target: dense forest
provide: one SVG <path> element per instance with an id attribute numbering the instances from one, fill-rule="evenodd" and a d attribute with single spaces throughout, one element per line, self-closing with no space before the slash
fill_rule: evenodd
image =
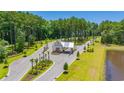
<path id="1" fill-rule="evenodd" d="M 83 18 L 72 17 L 63 19 L 53 20 L 47 20 L 43 18 L 40 16 L 35 15 L 29 12 L 17 12 L 11 11 L 13 12 L 0 12 L 0 59 L 1 63 L 3 60 L 1 59 L 5 59 L 8 54 L 7 52 L 6 54 L 6 47 L 11 47 L 12 50 L 10 54 L 23 52 L 24 49 L 33 45 L 35 41 L 40 41 L 48 39 L 62 39 L 70 41 L 70 40 L 75 42 L 75 43 L 79 41 L 81 42 L 88 38 L 89 36 L 93 36 L 93 37 L 99 34 L 98 29 L 98 24 L 91 22 L 88 21 Z"/>
<path id="2" fill-rule="evenodd" d="M 14 12 L 0 12 L 0 53 L 1 59 L 4 55 L 5 58 L 5 46 L 11 46 L 12 50 L 12 52 L 16 52 L 19 53 L 24 51 L 25 46 L 29 47 L 33 45 L 35 41 L 41 41 L 47 39 L 63 39 L 69 41 L 74 41 L 75 43 L 79 41 L 81 42 L 88 38 L 90 36 L 92 36 L 94 38 L 96 36 L 100 36 L 101 34 L 101 42 L 107 44 L 113 44 L 111 43 L 118 44 L 124 44 L 124 20 L 120 21 L 121 22 L 104 21 L 99 24 L 86 20 L 83 18 L 78 18 L 73 16 L 69 18 L 60 19 L 56 20 L 47 20 L 43 18 L 40 16 L 35 15 L 29 12 L 16 12 L 12 11 Z"/>
<path id="3" fill-rule="evenodd" d="M 114 22 L 106 20 L 107 21 L 104 21 L 99 24 L 99 28 L 98 28 L 101 33 L 101 38 L 102 36 L 101 41 L 102 43 L 109 44 L 113 44 L 124 45 L 124 20 L 122 20 L 119 22 Z"/>
<path id="4" fill-rule="evenodd" d="M 77 36 L 83 37 L 81 36 L 86 37 L 92 34 L 93 30 L 95 31 L 98 25 L 94 23 L 91 23 L 82 18 L 79 18 L 73 17 L 65 19 L 51 20 L 50 21 L 43 19 L 43 18 L 36 15 L 34 15 L 28 12 L 0 12 L 0 38 L 5 40 L 9 42 L 10 44 L 14 44 L 18 43 L 18 38 L 22 38 L 19 36 L 25 37 L 22 39 L 26 39 L 23 41 L 30 42 L 28 41 L 32 39 L 30 38 L 34 38 L 36 40 L 42 40 L 48 38 L 62 38 L 79 37 Z"/>
<path id="5" fill-rule="evenodd" d="M 0 36 L 1 40 L 5 40 L 6 41 L 10 44 L 13 44 L 14 46 L 14 50 L 18 52 L 19 52 L 23 51 L 24 43 L 27 42 L 29 46 L 33 44 L 34 41 L 38 41 L 43 40 L 49 38 L 55 39 L 64 38 L 68 39 L 68 40 L 72 38 L 75 39 L 75 43 L 77 39 L 83 40 L 89 36 L 98 34 L 97 33 L 97 29 L 98 25 L 96 23 L 92 23 L 82 18 L 78 18 L 74 17 L 64 19 L 52 20 L 49 21 L 42 18 L 42 17 L 35 15 L 32 14 L 28 12 L 0 12 Z"/>

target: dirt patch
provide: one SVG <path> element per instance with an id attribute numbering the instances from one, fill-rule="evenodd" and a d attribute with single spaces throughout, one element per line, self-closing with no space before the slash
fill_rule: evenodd
<path id="1" fill-rule="evenodd" d="M 25 80 L 22 81 L 25 81 L 32 80 L 35 76 L 36 75 L 28 74 Z"/>

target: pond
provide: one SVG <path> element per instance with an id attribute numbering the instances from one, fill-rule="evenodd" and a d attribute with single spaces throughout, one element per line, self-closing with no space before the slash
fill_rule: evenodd
<path id="1" fill-rule="evenodd" d="M 119 81 L 124 80 L 124 52 L 120 51 L 107 51 L 107 55 L 105 56 L 107 56 L 106 61 L 106 80 L 111 81 Z"/>

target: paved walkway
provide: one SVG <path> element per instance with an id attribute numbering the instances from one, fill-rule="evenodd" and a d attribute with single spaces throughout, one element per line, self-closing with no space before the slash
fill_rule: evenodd
<path id="1" fill-rule="evenodd" d="M 92 43 L 89 41 L 84 44 L 80 46 L 77 46 L 77 50 L 72 54 L 71 55 L 67 54 L 62 54 L 64 53 L 57 55 L 50 55 L 50 59 L 54 62 L 55 62 L 54 66 L 51 68 L 45 73 L 35 80 L 40 81 L 51 81 L 55 80 L 55 78 L 59 76 L 64 70 L 63 71 L 63 66 L 65 63 L 66 61 L 69 65 L 70 64 L 75 60 L 76 60 L 77 56 L 76 58 L 77 52 L 78 50 L 81 54 L 84 50 L 84 46 L 88 47 L 87 46 L 88 42 L 90 44 Z"/>

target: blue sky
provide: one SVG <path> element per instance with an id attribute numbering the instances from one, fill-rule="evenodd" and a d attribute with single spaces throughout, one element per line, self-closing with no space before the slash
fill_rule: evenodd
<path id="1" fill-rule="evenodd" d="M 73 16 L 81 18 L 85 18 L 85 19 L 90 21 L 93 22 L 99 23 L 104 20 L 119 21 L 123 19 L 124 17 L 124 11 L 36 11 L 34 12 L 35 11 L 30 12 L 36 15 L 42 16 L 44 18 L 48 20 L 52 20 L 62 18 L 67 18 Z"/>

